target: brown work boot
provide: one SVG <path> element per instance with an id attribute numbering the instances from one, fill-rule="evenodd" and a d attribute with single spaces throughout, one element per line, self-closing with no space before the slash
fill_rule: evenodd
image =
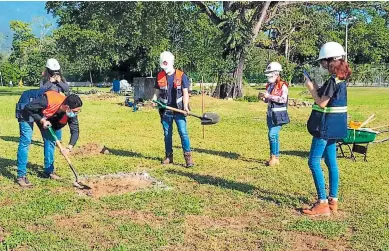
<path id="1" fill-rule="evenodd" d="M 30 183 L 26 176 L 21 177 L 17 178 L 16 182 L 22 187 L 31 187 L 33 186 L 32 183 Z"/>
<path id="2" fill-rule="evenodd" d="M 194 165 L 192 158 L 191 152 L 186 152 L 185 151 L 184 156 L 186 162 L 186 166 L 187 168 L 195 166 Z"/>
<path id="3" fill-rule="evenodd" d="M 54 172 L 50 174 L 46 173 L 44 173 L 44 178 L 47 178 L 55 180 L 62 180 L 62 177 L 61 177 L 55 173 Z"/>
<path id="4" fill-rule="evenodd" d="M 305 215 L 314 216 L 330 216 L 331 213 L 328 202 L 322 202 L 318 201 L 310 208 L 312 209 L 304 209 L 303 212 Z"/>
<path id="5" fill-rule="evenodd" d="M 270 159 L 267 163 L 268 166 L 272 167 L 280 164 L 279 158 L 274 155 L 272 155 Z"/>
<path id="6" fill-rule="evenodd" d="M 328 199 L 329 205 L 329 207 L 331 211 L 336 212 L 337 212 L 338 208 L 338 201 L 336 200 L 333 199 L 335 198 L 330 198 Z"/>
<path id="7" fill-rule="evenodd" d="M 163 165 L 172 164 L 173 162 L 173 153 L 166 153 L 166 154 L 165 158 L 162 162 Z"/>

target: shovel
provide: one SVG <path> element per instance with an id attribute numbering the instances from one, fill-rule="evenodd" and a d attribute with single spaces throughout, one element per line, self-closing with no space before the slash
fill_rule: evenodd
<path id="1" fill-rule="evenodd" d="M 220 121 L 220 117 L 217 113 L 213 113 L 209 112 L 203 114 L 203 116 L 201 116 L 190 113 L 187 114 L 185 111 L 171 107 L 168 106 L 164 104 L 159 101 L 155 100 L 152 101 L 157 104 L 159 108 L 167 109 L 176 112 L 189 115 L 197 118 L 201 120 L 201 124 L 204 125 L 212 125 L 217 123 Z"/>
<path id="2" fill-rule="evenodd" d="M 60 150 L 62 155 L 63 155 L 67 162 L 75 177 L 75 181 L 73 182 L 73 186 L 80 189 L 91 189 L 89 186 L 85 185 L 80 182 L 79 181 L 78 175 L 75 170 L 68 156 L 62 154 L 63 149 L 64 149 L 62 145 L 55 134 L 55 133 L 51 127 L 48 128 L 48 129 L 51 135 L 54 139 L 56 143 L 56 144 Z"/>

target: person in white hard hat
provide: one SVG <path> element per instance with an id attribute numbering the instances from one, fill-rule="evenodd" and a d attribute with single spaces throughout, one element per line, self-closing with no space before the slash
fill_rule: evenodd
<path id="1" fill-rule="evenodd" d="M 351 71 L 348 64 L 344 58 L 346 54 L 342 46 L 336 42 L 328 42 L 321 47 L 318 60 L 322 68 L 328 72 L 329 78 L 321 88 L 307 76 L 305 78 L 307 88 L 315 101 L 311 114 L 307 123 L 307 128 L 309 132 L 313 137 L 310 152 L 308 164 L 313 176 L 314 181 L 318 196 L 317 201 L 310 209 L 303 210 L 304 214 L 313 216 L 328 215 L 337 211 L 338 204 L 339 171 L 337 163 L 337 159 L 336 144 L 337 140 L 347 137 L 347 81 L 351 75 Z M 325 158 L 324 159 L 329 171 L 329 195 L 327 196 L 325 181 L 321 165 L 321 158 Z"/>
<path id="2" fill-rule="evenodd" d="M 282 67 L 280 63 L 276 62 L 271 62 L 267 67 L 265 71 L 266 76 L 268 81 L 265 92 L 259 92 L 259 98 L 268 103 L 267 116 L 267 123 L 269 131 L 268 136 L 270 148 L 270 159 L 266 165 L 273 166 L 281 164 L 279 160 L 280 150 L 279 133 L 281 129 L 282 125 L 289 123 L 290 121 L 287 110 L 288 100 L 288 86 L 287 82 L 281 79 L 280 74 L 282 71 Z"/>
<path id="3" fill-rule="evenodd" d="M 174 68 L 174 55 L 168 51 L 163 51 L 160 56 L 160 66 L 163 70 L 158 73 L 153 100 L 157 100 L 165 105 L 189 112 L 189 91 L 190 83 L 188 77 L 184 72 Z M 186 163 L 186 167 L 190 167 L 194 166 L 191 152 L 189 135 L 188 134 L 186 119 L 185 115 L 165 109 L 159 109 L 164 133 L 165 151 L 165 158 L 162 162 L 162 164 L 169 164 L 173 163 L 172 131 L 173 125 L 173 121 L 175 121 L 180 137 Z"/>
<path id="4" fill-rule="evenodd" d="M 40 83 L 40 89 L 46 92 L 47 91 L 55 91 L 66 96 L 67 95 L 69 94 L 69 86 L 63 76 L 59 62 L 55 58 L 51 58 L 47 60 L 45 69 L 42 73 L 43 78 Z M 61 141 L 62 139 L 62 131 L 61 129 L 56 131 L 57 138 Z"/>
<path id="5" fill-rule="evenodd" d="M 42 73 L 43 79 L 40 83 L 40 88 L 47 90 L 50 90 L 65 94 L 69 94 L 69 87 L 65 79 L 62 74 L 59 62 L 55 59 L 51 58 L 47 60 L 46 67 L 45 71 Z"/>

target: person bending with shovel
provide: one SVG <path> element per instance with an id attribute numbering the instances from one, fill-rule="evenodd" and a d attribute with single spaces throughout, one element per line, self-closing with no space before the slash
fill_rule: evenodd
<path id="1" fill-rule="evenodd" d="M 274 166 L 280 164 L 279 158 L 280 152 L 279 133 L 281 129 L 282 125 L 286 124 L 290 122 L 287 110 L 288 100 L 288 85 L 285 81 L 280 78 L 280 73 L 282 70 L 282 66 L 277 62 L 271 62 L 267 67 L 265 71 L 268 81 L 266 88 L 266 92 L 260 92 L 258 97 L 268 104 L 267 115 L 267 123 L 269 131 L 268 136 L 270 148 L 270 159 L 267 163 L 268 166 Z"/>
<path id="2" fill-rule="evenodd" d="M 47 91 L 41 96 L 33 100 L 25 106 L 21 113 L 21 115 L 27 119 L 30 117 L 35 121 L 41 132 L 44 142 L 44 177 L 57 180 L 62 179 L 54 171 L 54 162 L 55 140 L 49 131 L 50 126 L 56 132 L 68 124 L 70 129 L 71 136 L 69 145 L 61 150 L 63 155 L 67 156 L 77 142 L 79 135 L 79 127 L 77 115 L 80 111 L 82 106 L 82 102 L 79 96 L 72 94 L 66 97 L 55 91 Z M 23 187 L 33 186 L 28 180 L 26 176 L 27 170 L 26 165 L 18 165 L 17 176 L 17 183 Z M 18 155 L 18 162 L 27 164 L 27 158 L 24 162 L 22 158 L 26 157 L 28 156 Z"/>
<path id="3" fill-rule="evenodd" d="M 186 163 L 186 167 L 190 167 L 194 166 L 191 153 L 190 141 L 187 129 L 186 117 L 189 113 L 189 80 L 186 74 L 183 72 L 174 68 L 174 55 L 168 51 L 163 51 L 160 56 L 160 66 L 164 70 L 158 73 L 154 91 L 153 101 L 158 101 L 164 105 L 169 106 L 184 111 L 184 114 L 159 107 L 159 112 L 161 117 L 161 121 L 164 133 L 165 151 L 165 158 L 162 162 L 162 164 L 169 164 L 173 163 L 172 133 L 173 125 L 173 120 L 176 123 L 180 137 Z"/>

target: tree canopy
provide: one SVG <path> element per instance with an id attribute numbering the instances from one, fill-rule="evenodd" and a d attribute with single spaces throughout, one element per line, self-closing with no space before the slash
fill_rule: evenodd
<path id="1" fill-rule="evenodd" d="M 282 73 L 287 81 L 299 81 L 301 68 L 314 65 L 321 45 L 328 41 L 337 41 L 346 47 L 345 38 L 346 27 L 348 31 L 348 60 L 357 70 L 354 81 L 363 81 L 374 66 L 388 63 L 389 59 L 386 49 L 389 42 L 389 36 L 387 12 L 389 8 L 387 2 L 284 2 L 272 1 L 264 2 L 235 1 L 213 2 L 200 1 L 184 2 L 108 2 L 76 1 L 72 2 L 46 2 L 46 10 L 58 19 L 58 27 L 54 29 L 40 18 L 31 23 L 16 21 L 9 22 L 13 34 L 12 51 L 8 58 L 2 53 L 0 66 L 3 71 L 12 66 L 18 69 L 12 74 L 2 74 L 17 81 L 21 79 L 28 84 L 37 84 L 48 57 L 57 57 L 68 80 L 108 81 L 117 78 L 125 78 L 129 80 L 136 76 L 154 76 L 159 71 L 158 56 L 164 50 L 171 50 L 176 55 L 176 66 L 187 72 L 194 81 L 218 81 L 220 86 L 224 84 L 222 97 L 239 97 L 243 95 L 242 88 L 244 80 L 254 82 L 264 82 L 263 70 L 271 60 L 280 61 L 286 70 Z M 32 33 L 32 25 L 39 25 L 40 34 Z"/>

